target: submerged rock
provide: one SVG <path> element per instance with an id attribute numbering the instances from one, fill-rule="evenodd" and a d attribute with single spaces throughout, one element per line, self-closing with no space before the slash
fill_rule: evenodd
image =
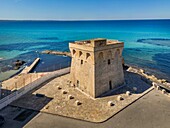
<path id="1" fill-rule="evenodd" d="M 17 60 L 12 64 L 14 65 L 13 68 L 14 70 L 18 70 L 22 65 L 26 63 L 26 62 L 21 60 Z"/>
<path id="2" fill-rule="evenodd" d="M 16 65 L 19 65 L 20 66 L 24 64 L 25 63 L 27 62 L 21 60 L 17 60 L 13 63 Z"/>

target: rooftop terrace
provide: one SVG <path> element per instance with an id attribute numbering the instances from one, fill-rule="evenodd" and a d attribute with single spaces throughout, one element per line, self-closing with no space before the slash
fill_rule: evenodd
<path id="1" fill-rule="evenodd" d="M 121 42 L 117 40 L 108 40 L 104 38 L 95 38 L 97 39 L 86 40 L 76 41 L 71 44 L 74 44 L 83 45 L 91 47 L 98 47 L 102 46 L 109 45 L 121 44 L 122 43 L 123 45 L 123 42 Z"/>

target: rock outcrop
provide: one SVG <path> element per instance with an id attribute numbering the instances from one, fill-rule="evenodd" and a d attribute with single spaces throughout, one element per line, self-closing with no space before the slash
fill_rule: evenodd
<path id="1" fill-rule="evenodd" d="M 27 62 L 21 60 L 17 60 L 12 64 L 14 65 L 13 68 L 15 70 L 17 70 L 25 63 Z"/>
<path id="2" fill-rule="evenodd" d="M 164 79 L 159 79 L 155 76 L 153 75 L 149 75 L 146 73 L 145 72 L 143 69 L 140 69 L 134 68 L 130 66 L 127 70 L 127 71 L 139 74 L 140 76 L 141 74 L 141 79 L 147 83 L 150 84 L 152 84 L 152 82 L 155 82 L 160 84 L 164 87 L 170 90 L 170 83 L 169 83 Z"/>
<path id="3" fill-rule="evenodd" d="M 41 53 L 46 54 L 51 54 L 58 55 L 62 55 L 71 57 L 71 53 L 70 52 L 66 52 L 56 51 L 48 50 L 44 50 L 46 51 L 42 51 Z"/>

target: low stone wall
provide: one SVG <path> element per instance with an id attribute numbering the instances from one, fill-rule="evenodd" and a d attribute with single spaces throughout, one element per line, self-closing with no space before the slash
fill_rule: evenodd
<path id="1" fill-rule="evenodd" d="M 28 92 L 29 91 L 39 86 L 45 82 L 53 78 L 66 74 L 70 72 L 70 68 L 66 68 L 64 69 L 58 70 L 50 73 L 44 76 L 39 79 L 38 79 L 24 87 L 16 91 L 0 100 L 0 109 L 4 108 L 6 106 L 12 102 Z"/>

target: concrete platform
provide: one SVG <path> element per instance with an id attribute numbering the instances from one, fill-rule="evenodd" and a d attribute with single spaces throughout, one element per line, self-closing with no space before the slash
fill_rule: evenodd
<path id="1" fill-rule="evenodd" d="M 170 124 L 170 108 L 169 110 L 170 103 L 170 98 L 166 95 L 165 95 L 160 92 L 161 91 L 153 90 L 142 98 L 125 109 L 107 121 L 103 123 L 91 123 L 73 119 L 67 118 L 62 117 L 54 115 L 44 113 L 40 113 L 27 124 L 26 123 L 25 128 L 48 128 L 46 127 L 54 128 L 169 128 Z"/>
<path id="2" fill-rule="evenodd" d="M 104 96 L 100 97 L 96 99 L 92 99 L 75 88 L 70 86 L 69 83 L 69 74 L 58 77 L 53 80 L 52 80 L 41 87 L 37 88 L 18 99 L 18 100 L 14 101 L 11 105 L 42 112 L 69 117 L 88 121 L 93 122 L 102 122 L 108 119 L 135 101 L 148 92 L 152 90 L 148 84 L 143 81 L 139 75 L 132 73 L 130 73 L 126 72 L 125 75 L 127 86 L 125 86 Z M 117 97 L 121 95 L 121 96 L 125 100 L 119 101 L 117 99 Z M 43 97 L 38 97 L 36 96 L 37 92 L 38 94 L 42 94 L 45 96 Z M 132 95 L 128 96 L 126 94 L 127 89 L 130 93 L 131 91 Z M 114 105 L 109 107 L 108 102 L 112 101 Z M 81 105 L 76 105 L 76 101 L 80 101 Z M 70 99 L 68 98 L 70 95 L 74 97 L 74 99 Z M 68 92 L 65 94 L 63 94 L 63 90 L 64 91 Z M 138 90 L 133 90 L 134 86 Z M 59 86 L 62 89 L 58 89 Z"/>
<path id="3" fill-rule="evenodd" d="M 22 108 L 16 107 L 8 106 L 4 108 L 5 109 L 0 110 L 0 115 L 4 117 L 5 119 L 5 124 L 4 122 L 3 126 L 0 126 L 0 128 L 3 127 L 1 128 L 21 128 L 26 124 L 38 114 L 38 112 Z M 16 117 L 20 117 L 18 118 L 23 120 L 17 120 Z M 24 115 L 23 117 L 23 113 L 25 113 Z"/>

